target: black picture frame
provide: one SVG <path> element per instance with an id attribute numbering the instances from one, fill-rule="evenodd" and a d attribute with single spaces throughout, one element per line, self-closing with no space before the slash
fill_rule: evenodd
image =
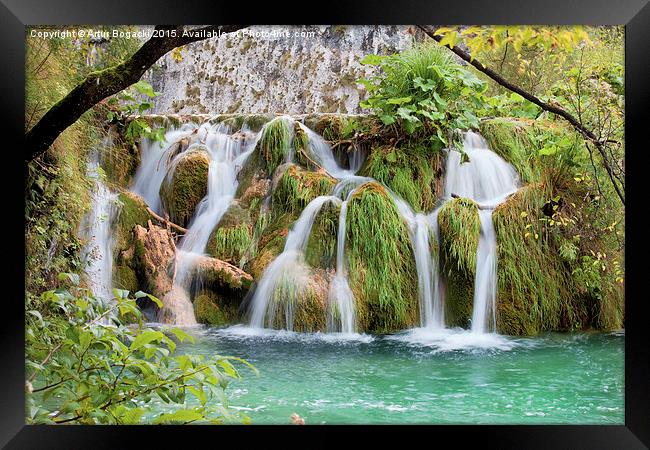
<path id="1" fill-rule="evenodd" d="M 225 4 L 202 0 L 171 1 L 111 0 L 90 3 L 79 0 L 0 0 L 0 53 L 2 60 L 2 125 L 14 140 L 12 145 L 5 141 L 4 186 L 4 242 L 10 244 L 3 273 L 3 321 L 0 331 L 2 347 L 0 369 L 2 393 L 0 403 L 2 412 L 0 444 L 12 449 L 35 448 L 128 448 L 145 441 L 148 448 L 168 448 L 174 438 L 193 446 L 208 445 L 251 446 L 253 434 L 260 434 L 261 442 L 309 448 L 335 442 L 331 432 L 348 431 L 358 439 L 354 445 L 362 445 L 392 437 L 401 445 L 417 442 L 465 444 L 471 439 L 485 448 L 572 448 L 634 449 L 650 447 L 650 363 L 647 332 L 648 301 L 643 294 L 645 275 L 644 256 L 648 254 L 644 209 L 647 199 L 643 188 L 649 147 L 645 138 L 650 100 L 650 5 L 647 0 L 572 0 L 528 0 L 443 2 L 371 0 L 348 2 L 337 0 L 319 3 L 286 1 L 254 6 L 236 2 Z M 626 155 L 627 177 L 626 243 L 626 286 L 625 389 L 625 426 L 434 426 L 289 427 L 269 426 L 241 427 L 188 427 L 28 426 L 24 424 L 24 307 L 20 299 L 24 294 L 24 268 L 18 263 L 24 254 L 24 245 L 18 238 L 24 215 L 24 203 L 18 188 L 24 173 L 22 146 L 24 134 L 24 31 L 26 25 L 47 24 L 244 23 L 415 24 L 551 24 L 626 25 Z"/>

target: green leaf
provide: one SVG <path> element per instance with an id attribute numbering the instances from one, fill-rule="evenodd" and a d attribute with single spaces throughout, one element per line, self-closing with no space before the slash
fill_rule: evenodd
<path id="1" fill-rule="evenodd" d="M 185 342 L 183 341 L 187 340 L 191 343 L 195 343 L 194 337 L 188 334 L 184 331 L 182 329 L 176 328 L 172 328 L 170 331 L 173 333 L 180 342 Z"/>
<path id="2" fill-rule="evenodd" d="M 190 393 L 192 393 L 201 403 L 204 407 L 207 401 L 207 396 L 203 390 L 203 389 L 192 387 L 194 386 L 190 386 L 187 388 Z"/>
<path id="3" fill-rule="evenodd" d="M 158 331 L 147 329 L 137 336 L 131 344 L 129 348 L 132 351 L 136 350 L 151 342 L 159 341 L 165 337 L 164 334 Z"/>
<path id="4" fill-rule="evenodd" d="M 395 118 L 393 115 L 385 114 L 379 116 L 380 120 L 386 125 L 390 125 L 394 123 L 396 119 Z"/>
<path id="5" fill-rule="evenodd" d="M 542 156 L 551 156 L 556 154 L 558 150 L 559 149 L 555 146 L 548 146 L 550 147 L 545 147 L 539 150 L 538 154 Z"/>
<path id="6" fill-rule="evenodd" d="M 148 83 L 142 80 L 141 80 L 136 83 L 133 86 L 138 92 L 145 95 L 150 98 L 156 97 L 156 93 L 154 91 L 152 86 Z"/>
<path id="7" fill-rule="evenodd" d="M 368 55 L 367 55 L 359 61 L 361 64 L 368 65 L 372 65 L 376 66 L 381 64 L 385 57 L 380 55 L 370 54 Z"/>
<path id="8" fill-rule="evenodd" d="M 185 409 L 181 409 L 172 413 L 163 414 L 156 418 L 153 422 L 153 424 L 178 423 L 185 423 L 199 420 L 203 419 L 203 415 L 199 412 L 192 410 Z"/>
<path id="9" fill-rule="evenodd" d="M 142 291 L 137 291 L 134 295 L 136 299 L 144 297 L 147 297 L 159 307 L 157 308 L 162 308 L 163 304 L 161 300 L 151 294 L 146 293 Z"/>
<path id="10" fill-rule="evenodd" d="M 129 291 L 115 288 L 113 288 L 112 292 L 117 299 L 124 299 L 128 298 Z"/>
<path id="11" fill-rule="evenodd" d="M 411 102 L 412 101 L 412 97 L 408 96 L 410 97 L 392 98 L 388 99 L 387 103 L 391 104 L 400 105 Z"/>

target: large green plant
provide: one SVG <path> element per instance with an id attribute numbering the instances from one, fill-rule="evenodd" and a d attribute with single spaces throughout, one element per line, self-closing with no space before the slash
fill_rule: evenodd
<path id="1" fill-rule="evenodd" d="M 478 120 L 473 110 L 483 107 L 483 93 L 488 86 L 453 60 L 446 50 L 435 45 L 427 45 L 423 44 L 401 53 L 387 56 L 368 55 L 360 62 L 364 64 L 376 66 L 380 69 L 376 75 L 368 79 L 359 80 L 365 87 L 369 95 L 360 105 L 374 111 L 385 125 L 400 124 L 408 134 L 423 133 L 428 135 L 434 148 L 442 148 L 452 144 L 451 139 L 458 140 L 453 130 L 478 129 Z M 461 142 L 455 142 L 456 146 L 461 147 Z"/>
<path id="2" fill-rule="evenodd" d="M 160 300 L 141 291 L 130 297 L 128 291 L 113 289 L 114 299 L 107 305 L 79 286 L 79 276 L 72 274 L 62 274 L 60 279 L 68 284 L 67 288 L 47 291 L 42 294 L 42 301 L 49 313 L 46 320 L 39 310 L 28 310 L 26 324 L 26 423 L 128 424 L 149 423 L 164 424 L 247 422 L 248 418 L 228 408 L 225 390 L 230 381 L 241 377 L 234 363 L 241 363 L 257 370 L 244 360 L 233 357 L 213 355 L 209 357 L 174 354 L 178 341 L 193 341 L 192 337 L 182 330 L 175 328 L 157 330 L 143 326 L 141 313 L 136 303 L 137 298 L 147 297 L 160 306 Z M 170 405 L 167 412 L 154 416 L 147 411 L 146 404 L 155 398 Z M 200 406 L 187 406 L 188 394 L 196 398 Z"/>

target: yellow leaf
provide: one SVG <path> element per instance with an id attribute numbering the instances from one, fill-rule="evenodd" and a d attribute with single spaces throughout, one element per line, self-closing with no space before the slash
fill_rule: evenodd
<path id="1" fill-rule="evenodd" d="M 442 35 L 454 30 L 454 28 L 448 27 L 442 27 L 435 30 L 434 35 Z"/>
<path id="2" fill-rule="evenodd" d="M 445 35 L 440 42 L 441 45 L 445 46 L 454 47 L 458 41 L 458 37 L 456 31 L 453 31 L 446 34 Z"/>

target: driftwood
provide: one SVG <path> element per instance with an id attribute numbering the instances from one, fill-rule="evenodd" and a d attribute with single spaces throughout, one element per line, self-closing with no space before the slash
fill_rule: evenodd
<path id="1" fill-rule="evenodd" d="M 148 207 L 146 207 L 147 212 L 154 218 L 160 222 L 184 234 L 186 234 L 188 230 L 158 215 Z"/>

